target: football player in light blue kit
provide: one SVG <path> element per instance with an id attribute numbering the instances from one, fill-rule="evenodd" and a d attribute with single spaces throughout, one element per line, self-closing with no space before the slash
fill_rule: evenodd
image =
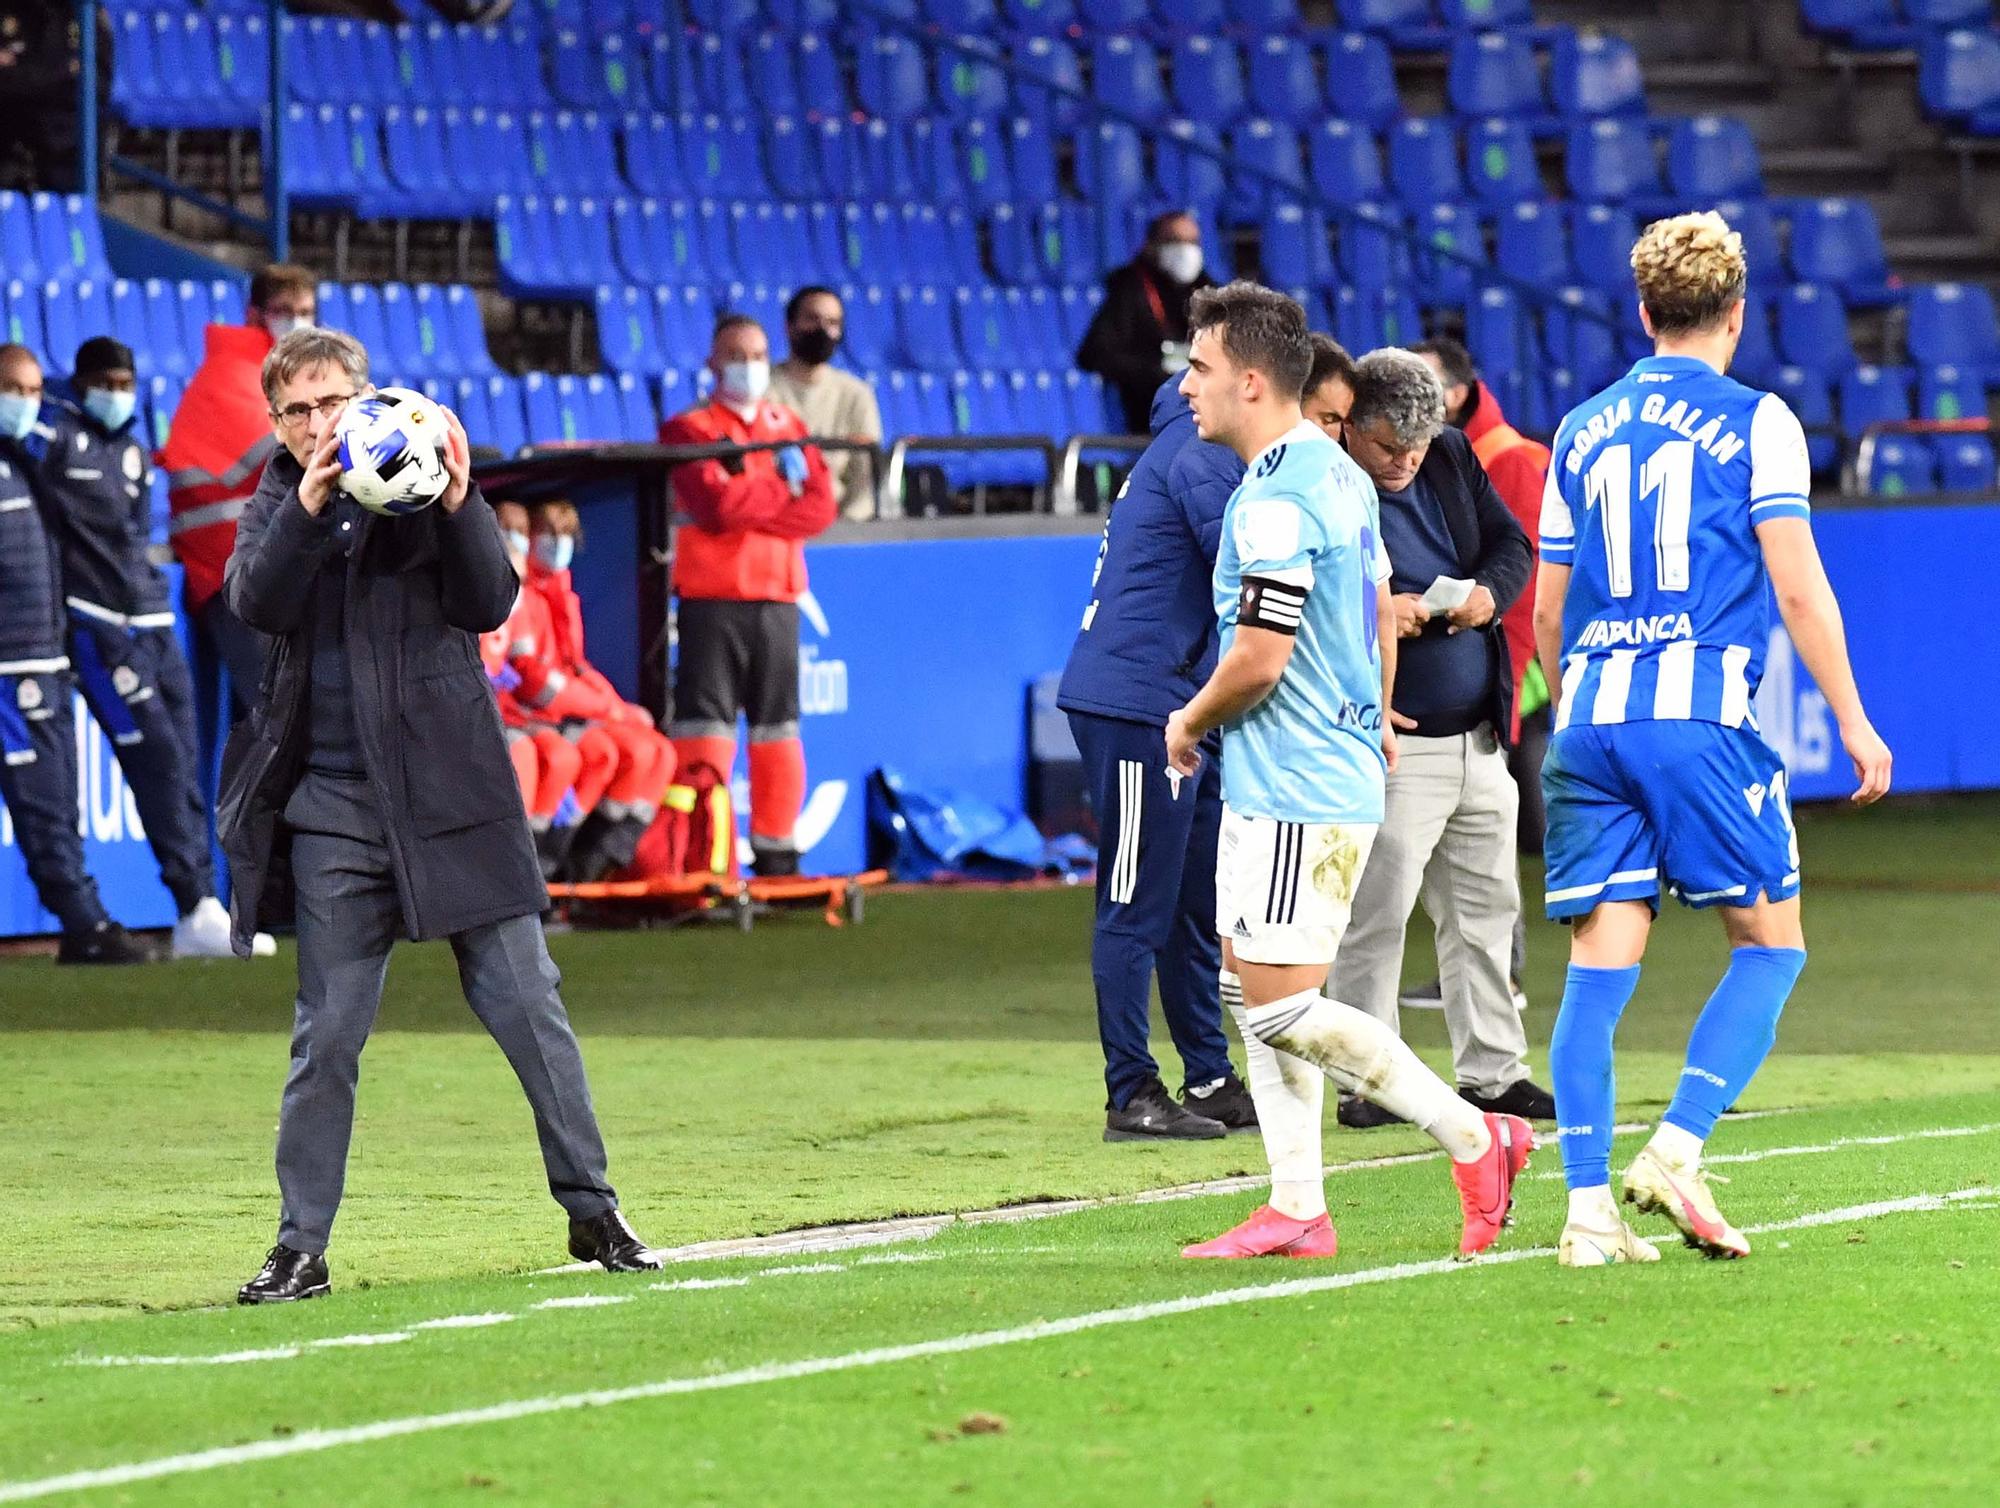
<path id="1" fill-rule="evenodd" d="M 1321 1145 L 1324 1075 L 1423 1127 L 1450 1156 L 1464 1219 L 1459 1254 L 1470 1258 L 1496 1240 L 1531 1143 L 1527 1122 L 1474 1109 L 1375 1017 L 1321 994 L 1383 811 L 1385 765 L 1394 758 L 1394 737 L 1384 717 L 1393 680 L 1394 632 L 1383 584 L 1390 573 L 1371 515 L 1373 483 L 1299 407 L 1313 355 L 1303 311 L 1294 300 L 1251 283 L 1197 292 L 1191 307 L 1192 358 L 1182 385 L 1201 437 L 1233 448 L 1249 469 L 1225 509 L 1214 581 L 1222 657 L 1208 682 L 1165 726 L 1170 769 L 1183 779 L 1198 772 L 1200 740 L 1215 727 L 1224 729 L 1223 812 L 1217 863 L 1217 929 L 1224 950 L 1220 992 L 1245 1041 L 1249 1085 L 1274 1175 L 1270 1202 L 1220 1238 L 1184 1249 L 1189 1258 L 1333 1257 L 1338 1243 L 1325 1206 Z"/>
<path id="2" fill-rule="evenodd" d="M 1643 318 L 1657 352 L 1567 417 L 1557 434 L 1542 515 L 1536 631 L 1544 672 L 1560 694 L 1544 781 L 1548 804 L 1547 910 L 1572 924 L 1572 962 L 1549 1052 L 1570 1203 L 1558 1257 L 1568 1267 L 1658 1259 L 1620 1219 L 1609 1185 L 1615 1024 L 1634 990 L 1662 883 L 1689 907 L 1718 907 L 1733 955 L 1694 1028 L 1675 1098 L 1622 1180 L 1625 1201 L 1673 1220 L 1689 1245 L 1712 1257 L 1746 1256 L 1750 1243 L 1719 1214 L 1700 1159 L 1705 1138 L 1770 1053 L 1780 1013 L 1806 960 L 1800 920 L 1800 861 L 1784 765 L 1758 732 L 1752 708 L 1770 633 L 1771 590 L 1799 654 L 1827 700 L 1859 778 L 1856 803 L 1874 802 L 1890 787 L 1891 754 L 1862 711 L 1837 606 L 1808 523 L 1810 471 L 1803 428 L 1783 401 L 1724 376 L 1741 334 L 1747 271 L 1740 239 L 1716 213 L 1684 215 L 1650 225 L 1631 253 Z"/>

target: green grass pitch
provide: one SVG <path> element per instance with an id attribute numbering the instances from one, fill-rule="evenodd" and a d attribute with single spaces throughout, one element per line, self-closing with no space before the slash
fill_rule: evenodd
<path id="1" fill-rule="evenodd" d="M 290 960 L 78 975 L 31 957 L 0 964 L 0 1503 L 866 1503 L 1457 1504 L 1473 1502 L 1987 1503 L 2000 1472 L 1990 1360 L 2000 1339 L 2000 884 L 2000 799 L 1802 813 L 1811 960 L 1766 1072 L 1716 1142 L 1724 1205 L 1757 1245 L 1747 1263 L 1706 1264 L 1674 1244 L 1656 1267 L 1570 1275 L 1550 1257 L 1563 1203 L 1553 1148 L 1538 1153 L 1497 1261 L 1449 1264 L 1457 1213 L 1444 1167 L 1410 1131 L 1328 1132 L 1329 1183 L 1343 1250 L 1332 1263 L 1186 1264 L 1174 1253 L 1244 1214 L 1255 1192 L 1107 1204 L 1023 1221 L 966 1221 L 880 1246 L 679 1261 L 657 1279 L 541 1271 L 566 1260 L 518 1089 L 457 998 L 448 952 L 405 949 L 368 1056 L 329 1301 L 255 1312 L 226 1303 L 268 1246 L 277 1208 L 269 1160 L 289 1023 Z M 1142 1191 L 1260 1169 L 1255 1138 L 1180 1147 L 1104 1146 L 1087 973 L 1088 897 L 1065 893 L 888 895 L 857 930 L 797 918 L 761 929 L 556 938 L 625 1204 L 650 1240 L 675 1245 L 818 1223 Z M 1722 963 L 1714 921 L 1668 911 L 1621 1039 L 1621 1117 L 1648 1121 L 1671 1091 L 1686 1030 Z M 1531 930 L 1530 1035 L 1545 1042 L 1562 971 L 1562 934 Z M 1411 1037 L 1442 1065 L 1440 1022 L 1411 1013 Z"/>

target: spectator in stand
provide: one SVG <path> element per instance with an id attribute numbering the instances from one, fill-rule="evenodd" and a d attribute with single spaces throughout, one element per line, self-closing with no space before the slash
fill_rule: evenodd
<path id="1" fill-rule="evenodd" d="M 827 467 L 797 413 L 770 401 L 769 339 L 755 318 L 731 313 L 717 322 L 708 365 L 717 382 L 713 399 L 662 424 L 661 441 L 668 445 L 712 445 L 721 441 L 760 447 L 722 459 L 685 463 L 673 472 L 673 497 L 685 521 L 676 536 L 672 562 L 679 643 L 671 731 L 683 772 L 706 763 L 726 782 L 734 765 L 738 718 L 748 714 L 753 868 L 764 877 L 798 873 L 796 823 L 804 801 L 806 772 L 799 726 L 799 598 L 807 588 L 803 543 L 823 531 L 837 516 Z"/>
<path id="2" fill-rule="evenodd" d="M 1116 390 L 1122 405 L 1128 434 L 1148 435 L 1153 398 L 1162 380 L 1186 368 L 1189 342 L 1188 309 L 1194 292 L 1213 283 L 1204 273 L 1200 226 L 1190 213 L 1174 211 L 1161 214 L 1149 224 L 1144 246 L 1131 262 L 1112 271 L 1106 280 L 1104 298 L 1083 339 L 1076 358 L 1079 369 L 1101 375 Z"/>
<path id="3" fill-rule="evenodd" d="M 169 435 L 156 460 L 167 472 L 171 511 L 170 543 L 185 572 L 185 608 L 207 656 L 228 668 L 237 715 L 247 714 L 256 697 L 267 641 L 234 615 L 221 591 L 224 567 L 234 545 L 238 519 L 258 486 L 264 466 L 276 445 L 261 384 L 261 365 L 276 341 L 293 329 L 312 325 L 316 315 L 316 283 L 311 273 L 296 265 L 272 264 L 252 277 L 244 325 L 209 324 L 205 332 L 205 355 L 176 409 Z"/>
<path id="4" fill-rule="evenodd" d="M 1339 342 L 1324 333 L 1314 332 L 1310 336 L 1314 358 L 1302 402 L 1302 410 L 1307 420 L 1318 425 L 1337 443 L 1342 441 L 1347 417 L 1353 404 L 1356 369 L 1353 359 Z"/>
<path id="5" fill-rule="evenodd" d="M 1554 1100 L 1527 1076 L 1525 1031 L 1510 989 L 1509 956 L 1520 905 L 1516 842 L 1517 797 L 1506 768 L 1514 680 L 1498 615 L 1524 590 L 1534 550 L 1493 489 L 1464 435 L 1446 426 L 1442 387 L 1422 359 L 1404 350 L 1381 350 L 1360 359 L 1346 434 L 1348 451 L 1375 483 L 1400 641 L 1391 719 L 1399 731 L 1399 760 L 1387 779 L 1385 815 L 1355 894 L 1352 920 L 1334 963 L 1330 993 L 1397 1028 L 1398 997 L 1408 918 L 1420 896 L 1436 927 L 1445 1014 L 1460 1094 L 1483 1112 L 1548 1120 Z M 1386 1109 L 1348 1095 L 1338 1110 L 1343 1125 L 1379 1125 L 1395 1119 Z"/>
<path id="6" fill-rule="evenodd" d="M 231 957 L 230 918 L 217 896 L 207 812 L 200 788 L 191 678 L 178 640 L 165 577 L 149 558 L 151 467 L 136 431 L 136 374 L 132 350 L 109 336 L 83 341 L 74 360 L 75 401 L 53 397 L 45 402 L 34 485 L 45 523 L 58 548 L 69 630 L 69 653 L 90 709 L 111 739 L 166 886 L 178 907 L 171 945 L 175 957 Z M 269 935 L 258 933 L 254 948 L 261 954 L 276 951 Z"/>
<path id="7" fill-rule="evenodd" d="M 526 581 L 528 591 L 540 598 L 547 612 L 528 642 L 517 646 L 512 662 L 523 677 L 517 694 L 527 707 L 567 728 L 595 730 L 617 749 L 616 771 L 587 820 L 574 833 L 563 868 L 575 880 L 595 880 L 630 863 L 639 840 L 651 824 L 676 766 L 676 750 L 645 709 L 625 701 L 611 682 L 589 663 L 585 647 L 581 602 L 572 584 L 571 563 L 582 541 L 581 519 L 573 503 L 557 501 L 539 505 L 532 513 Z"/>
<path id="8" fill-rule="evenodd" d="M 808 433 L 820 439 L 845 439 L 879 445 L 884 435 L 876 395 L 866 380 L 830 365 L 844 333 L 844 307 L 837 293 L 823 286 L 809 286 L 792 295 L 785 312 L 791 355 L 773 370 L 770 397 L 802 417 Z M 867 452 L 840 452 L 827 465 L 836 505 L 848 519 L 865 519 L 875 517 L 874 472 Z"/>
<path id="9" fill-rule="evenodd" d="M 29 876 L 42 903 L 61 923 L 58 963 L 130 964 L 152 961 L 155 949 L 111 920 L 86 867 L 78 820 L 79 800 L 73 701 L 75 684 L 65 646 L 65 612 L 55 549 L 38 511 L 30 483 L 35 463 L 25 444 L 37 434 L 43 389 L 42 373 L 35 356 L 20 344 L 0 345 L 0 794 Z"/>

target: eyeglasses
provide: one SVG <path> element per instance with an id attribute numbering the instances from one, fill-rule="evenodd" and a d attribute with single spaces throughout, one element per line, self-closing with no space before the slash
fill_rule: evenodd
<path id="1" fill-rule="evenodd" d="M 316 411 L 323 419 L 332 419 L 344 405 L 357 397 L 357 392 L 344 395 L 332 395 L 313 402 L 298 402 L 273 411 L 274 417 L 287 428 L 295 429 L 304 424 L 310 415 Z"/>

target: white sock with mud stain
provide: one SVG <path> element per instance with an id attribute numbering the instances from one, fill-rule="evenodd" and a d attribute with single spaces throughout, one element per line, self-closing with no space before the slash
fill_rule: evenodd
<path id="1" fill-rule="evenodd" d="M 1327 1213 L 1321 1143 L 1325 1078 L 1315 1067 L 1287 1053 L 1281 1053 L 1259 1038 L 1249 1027 L 1239 975 L 1225 970 L 1220 975 L 1220 998 L 1235 1021 L 1244 1043 L 1247 1067 L 1246 1080 L 1258 1117 L 1259 1127 L 1272 1173 L 1271 1207 L 1294 1219 L 1310 1220 Z"/>
<path id="2" fill-rule="evenodd" d="M 1421 1127 L 1454 1161 L 1471 1162 L 1486 1152 L 1492 1140 L 1482 1115 L 1425 1065 L 1393 1031 L 1365 1012 L 1311 991 L 1303 991 L 1264 1006 L 1247 1008 L 1244 1019 L 1250 1031 L 1272 1048 L 1312 1063 L 1344 1090 L 1355 1093 Z"/>

